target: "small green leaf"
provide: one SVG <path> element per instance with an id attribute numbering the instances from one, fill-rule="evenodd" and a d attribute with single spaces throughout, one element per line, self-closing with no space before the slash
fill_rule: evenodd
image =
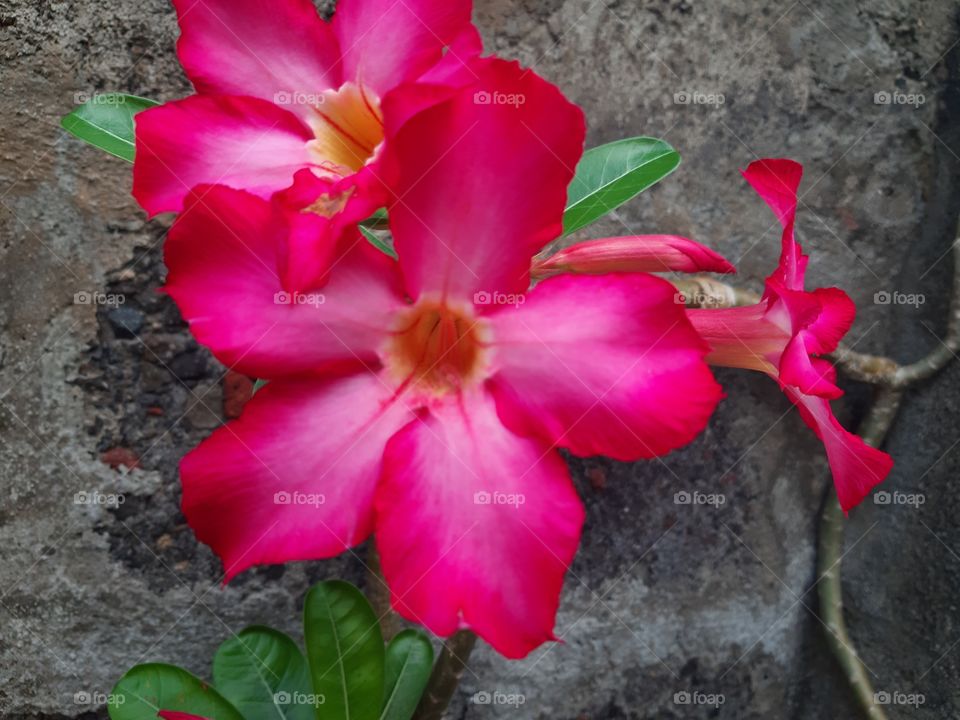
<path id="1" fill-rule="evenodd" d="M 320 701 L 312 692 L 309 668 L 306 660 L 293 640 L 279 631 L 266 627 L 255 626 L 247 628 L 220 646 L 213 661 L 213 679 L 217 690 L 249 720 L 313 720 Z"/>
<path id="2" fill-rule="evenodd" d="M 364 226 L 378 229 L 388 227 L 389 223 L 388 211 L 384 208 L 380 208 L 360 224 Z"/>
<path id="3" fill-rule="evenodd" d="M 563 220 L 564 235 L 569 234 L 591 223 L 639 194 L 675 170 L 680 162 L 680 156 L 670 145 L 658 139 L 646 137 L 634 137 L 603 145 L 586 151 L 577 167 L 575 176 L 569 187 L 567 206 Z"/>
<path id="4" fill-rule="evenodd" d="M 433 649 L 428 637 L 417 631 L 409 629 L 397 634 L 387 646 L 385 664 L 385 690 L 384 705 L 380 716 L 381 720 L 410 720 L 428 683 L 431 673 L 433 661 Z"/>
<path id="5" fill-rule="evenodd" d="M 323 720 L 379 720 L 384 687 L 384 646 L 380 627 L 373 609 L 357 588 L 343 581 L 320 582 L 310 590 L 305 600 L 304 615 L 305 637 L 314 693 L 323 696 L 325 701 L 317 717 Z"/>
<path id="6" fill-rule="evenodd" d="M 153 100 L 117 93 L 112 93 L 94 96 L 61 119 L 62 127 L 76 137 L 115 156 L 132 163 L 134 159 L 134 117 L 136 113 L 159 104 Z"/>
<path id="7" fill-rule="evenodd" d="M 112 701 L 108 706 L 109 717 L 113 720 L 156 720 L 159 710 L 171 710 L 194 714 L 210 720 L 244 720 L 243 715 L 209 685 L 182 668 L 166 664 L 150 663 L 136 666 L 126 673 L 114 687 Z"/>
<path id="8" fill-rule="evenodd" d="M 359 225 L 359 230 L 372 245 L 394 259 L 399 258 L 393 247 L 370 230 L 362 225 Z"/>
<path id="9" fill-rule="evenodd" d="M 268 380 L 258 379 L 255 383 L 252 391 L 254 395 L 256 393 L 268 383 Z"/>

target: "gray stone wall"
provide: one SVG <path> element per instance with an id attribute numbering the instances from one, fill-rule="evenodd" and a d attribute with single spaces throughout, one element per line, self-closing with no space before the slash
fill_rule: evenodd
<path id="1" fill-rule="evenodd" d="M 77 693 L 106 692 L 127 667 L 146 658 L 176 662 L 203 674 L 216 644 L 248 623 L 269 623 L 297 635 L 300 601 L 311 582 L 335 575 L 363 582 L 362 550 L 334 561 L 254 570 L 222 589 L 215 557 L 195 540 L 180 515 L 176 460 L 222 420 L 222 368 L 190 339 L 171 303 L 154 291 L 162 281 L 162 222 L 148 222 L 129 196 L 130 167 L 66 136 L 57 123 L 78 95 L 113 89 L 168 100 L 190 92 L 174 57 L 175 20 L 166 0 L 0 0 L 0 565 L 0 718 L 105 717 L 102 709 L 74 701 Z M 478 0 L 475 15 L 489 49 L 531 65 L 586 109 L 591 145 L 634 134 L 661 135 L 679 149 L 685 161 L 676 174 L 596 227 L 590 236 L 662 231 L 687 235 L 716 247 L 740 267 L 739 282 L 756 290 L 776 259 L 779 239 L 768 212 L 736 173 L 757 156 L 792 156 L 807 165 L 799 221 L 815 284 L 843 286 L 858 302 L 859 316 L 850 338 L 857 348 L 909 360 L 936 346 L 942 333 L 960 181 L 958 4 L 941 0 L 802 0 L 779 3 L 766 0 Z M 816 516 L 829 478 L 822 449 L 770 380 L 720 371 L 729 396 L 700 440 L 661 461 L 630 465 L 595 459 L 570 461 L 589 511 L 583 545 L 567 581 L 557 631 L 566 641 L 510 664 L 482 646 L 474 655 L 450 717 L 614 720 L 622 718 L 848 718 L 856 712 L 823 639 L 814 586 Z M 843 569 L 848 621 L 878 690 L 925 695 L 923 708 L 890 706 L 890 718 L 952 718 L 960 714 L 959 491 L 960 368 L 954 366 L 910 395 L 887 446 L 898 461 L 887 489 L 924 495 L 923 506 L 865 504 L 849 516 Z M 74 293 L 101 290 L 127 296 L 123 314 L 74 303 Z M 675 491 L 723 492 L 727 502 L 717 510 L 673 504 Z M 126 494 L 119 510 L 74 504 L 74 493 L 95 489 Z M 848 424 L 856 421 L 870 393 L 852 384 L 837 410 Z M 473 692 L 498 691 L 525 695 L 523 707 L 470 704 Z M 675 704 L 674 694 L 685 690 L 724 695 L 720 708 Z M 920 307 L 876 304 L 873 295 L 882 291 L 924 294 Z M 923 95 L 922 105 L 877 104 L 875 93 Z M 723 104 L 677 103 L 682 93 L 723 96 Z M 139 468 L 113 470 L 102 457 L 138 456 Z"/>

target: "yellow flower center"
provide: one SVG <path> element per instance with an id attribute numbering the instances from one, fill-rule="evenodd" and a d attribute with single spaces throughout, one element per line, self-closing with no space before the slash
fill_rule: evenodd
<path id="1" fill-rule="evenodd" d="M 316 138 L 308 143 L 308 148 L 318 164 L 331 175 L 342 177 L 357 172 L 372 159 L 384 137 L 384 129 L 379 99 L 361 85 L 348 82 L 338 89 L 325 91 L 317 98 L 311 124 Z"/>
<path id="2" fill-rule="evenodd" d="M 489 328 L 484 320 L 475 316 L 471 306 L 452 307 L 449 303 L 426 299 L 399 313 L 392 334 L 383 351 L 384 361 L 389 373 L 397 383 L 434 395 L 444 394 L 475 384 L 487 376 Z"/>

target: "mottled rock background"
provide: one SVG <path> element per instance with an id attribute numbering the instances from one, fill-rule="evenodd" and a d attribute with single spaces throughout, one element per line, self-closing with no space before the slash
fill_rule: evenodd
<path id="1" fill-rule="evenodd" d="M 215 557 L 196 543 L 178 510 L 177 458 L 222 421 L 222 368 L 190 339 L 170 301 L 154 292 L 164 276 L 159 250 L 166 226 L 146 220 L 130 197 L 130 167 L 66 136 L 57 122 L 79 96 L 112 89 L 168 100 L 189 93 L 173 52 L 177 26 L 167 0 L 0 0 L 0 718 L 106 717 L 102 707 L 82 702 L 84 694 L 106 693 L 123 670 L 143 659 L 171 660 L 204 674 L 215 645 L 246 624 L 265 621 L 297 635 L 299 607 L 310 582 L 335 575 L 363 581 L 362 553 L 327 562 L 250 571 L 223 590 Z M 679 149 L 685 161 L 675 175 L 591 231 L 592 235 L 658 231 L 689 235 L 717 247 L 741 267 L 740 282 L 755 289 L 776 260 L 778 234 L 770 215 L 736 172 L 758 156 L 789 155 L 807 165 L 799 218 L 815 284 L 843 286 L 858 300 L 855 347 L 909 360 L 936 346 L 943 327 L 960 178 L 958 5 L 944 0 L 712 0 L 478 0 L 475 15 L 490 50 L 520 59 L 563 88 L 588 113 L 591 145 L 634 134 L 661 135 Z M 483 646 L 474 656 L 450 717 L 614 720 L 622 718 L 848 718 L 856 713 L 824 642 L 815 593 L 815 521 L 828 477 L 822 449 L 769 380 L 723 371 L 728 396 L 707 432 L 688 448 L 661 461 L 630 465 L 595 459 L 571 463 L 589 510 L 583 546 L 568 579 L 557 628 L 566 643 L 540 649 L 524 662 L 505 662 Z M 954 718 L 960 715 L 960 530 L 958 365 L 911 393 L 887 446 L 899 461 L 887 489 L 923 495 L 923 506 L 866 503 L 849 518 L 843 581 L 849 622 L 878 690 L 924 695 L 923 707 L 889 706 L 891 718 Z M 674 492 L 694 489 L 726 496 L 720 509 L 675 505 Z M 76 292 L 124 293 L 124 312 L 74 302 Z M 119 510 L 74 503 L 75 493 L 94 490 L 126 496 Z M 853 385 L 837 409 L 849 424 L 862 412 L 869 390 Z M 685 690 L 724 695 L 719 708 L 675 703 L 674 694 Z M 472 704 L 477 691 L 522 694 L 523 706 Z M 922 293 L 920 306 L 874 303 L 877 292 Z M 876 103 L 875 93 L 923 96 L 922 104 Z M 113 469 L 100 458 L 139 457 L 138 469 Z M 722 105 L 676 102 L 682 92 L 693 98 L 723 95 Z"/>

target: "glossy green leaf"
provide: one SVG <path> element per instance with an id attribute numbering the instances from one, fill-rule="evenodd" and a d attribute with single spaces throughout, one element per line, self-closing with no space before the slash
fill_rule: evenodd
<path id="1" fill-rule="evenodd" d="M 349 583 L 338 580 L 318 583 L 309 592 L 305 600 L 304 623 L 306 645 L 314 692 L 325 699 L 318 716 L 323 720 L 378 720 L 381 710 L 384 685 L 384 646 L 380 627 L 374 611 L 360 591 Z"/>
<path id="2" fill-rule="evenodd" d="M 385 683 L 384 704 L 380 720 L 410 720 L 428 683 L 433 666 L 433 648 L 428 638 L 420 632 L 409 629 L 398 633 L 387 646 L 385 661 Z"/>
<path id="3" fill-rule="evenodd" d="M 361 225 L 372 228 L 386 228 L 389 224 L 388 211 L 384 208 L 380 208 L 369 217 L 362 222 Z"/>
<path id="4" fill-rule="evenodd" d="M 155 101 L 130 95 L 111 93 L 94 96 L 62 118 L 61 123 L 62 127 L 76 137 L 111 154 L 130 162 L 134 161 L 134 115 L 142 110 L 159 105 Z"/>
<path id="5" fill-rule="evenodd" d="M 123 676 L 114 688 L 108 708 L 110 720 L 156 720 L 159 710 L 171 710 L 189 713 L 213 720 L 245 720 L 238 710 L 209 685 L 182 668 L 166 664 L 150 663 L 135 666 Z"/>
<path id="6" fill-rule="evenodd" d="M 575 176 L 569 187 L 567 206 L 563 220 L 564 235 L 569 234 L 593 222 L 634 197 L 675 170 L 680 163 L 680 156 L 670 145 L 658 139 L 645 137 L 635 137 L 621 140 L 591 149 L 585 152 L 576 170 Z"/>
<path id="7" fill-rule="evenodd" d="M 252 391 L 254 395 L 257 392 L 268 383 L 268 380 L 262 379 L 258 379 L 254 384 Z"/>
<path id="8" fill-rule="evenodd" d="M 281 632 L 267 627 L 254 626 L 247 628 L 220 646 L 213 661 L 213 675 L 215 688 L 249 720 L 314 720 L 317 708 L 321 705 L 321 699 L 313 694 L 307 661 L 293 640 Z"/>
<path id="9" fill-rule="evenodd" d="M 362 225 L 359 225 L 359 230 L 372 245 L 392 258 L 397 259 L 398 255 L 392 246 L 370 230 Z"/>

